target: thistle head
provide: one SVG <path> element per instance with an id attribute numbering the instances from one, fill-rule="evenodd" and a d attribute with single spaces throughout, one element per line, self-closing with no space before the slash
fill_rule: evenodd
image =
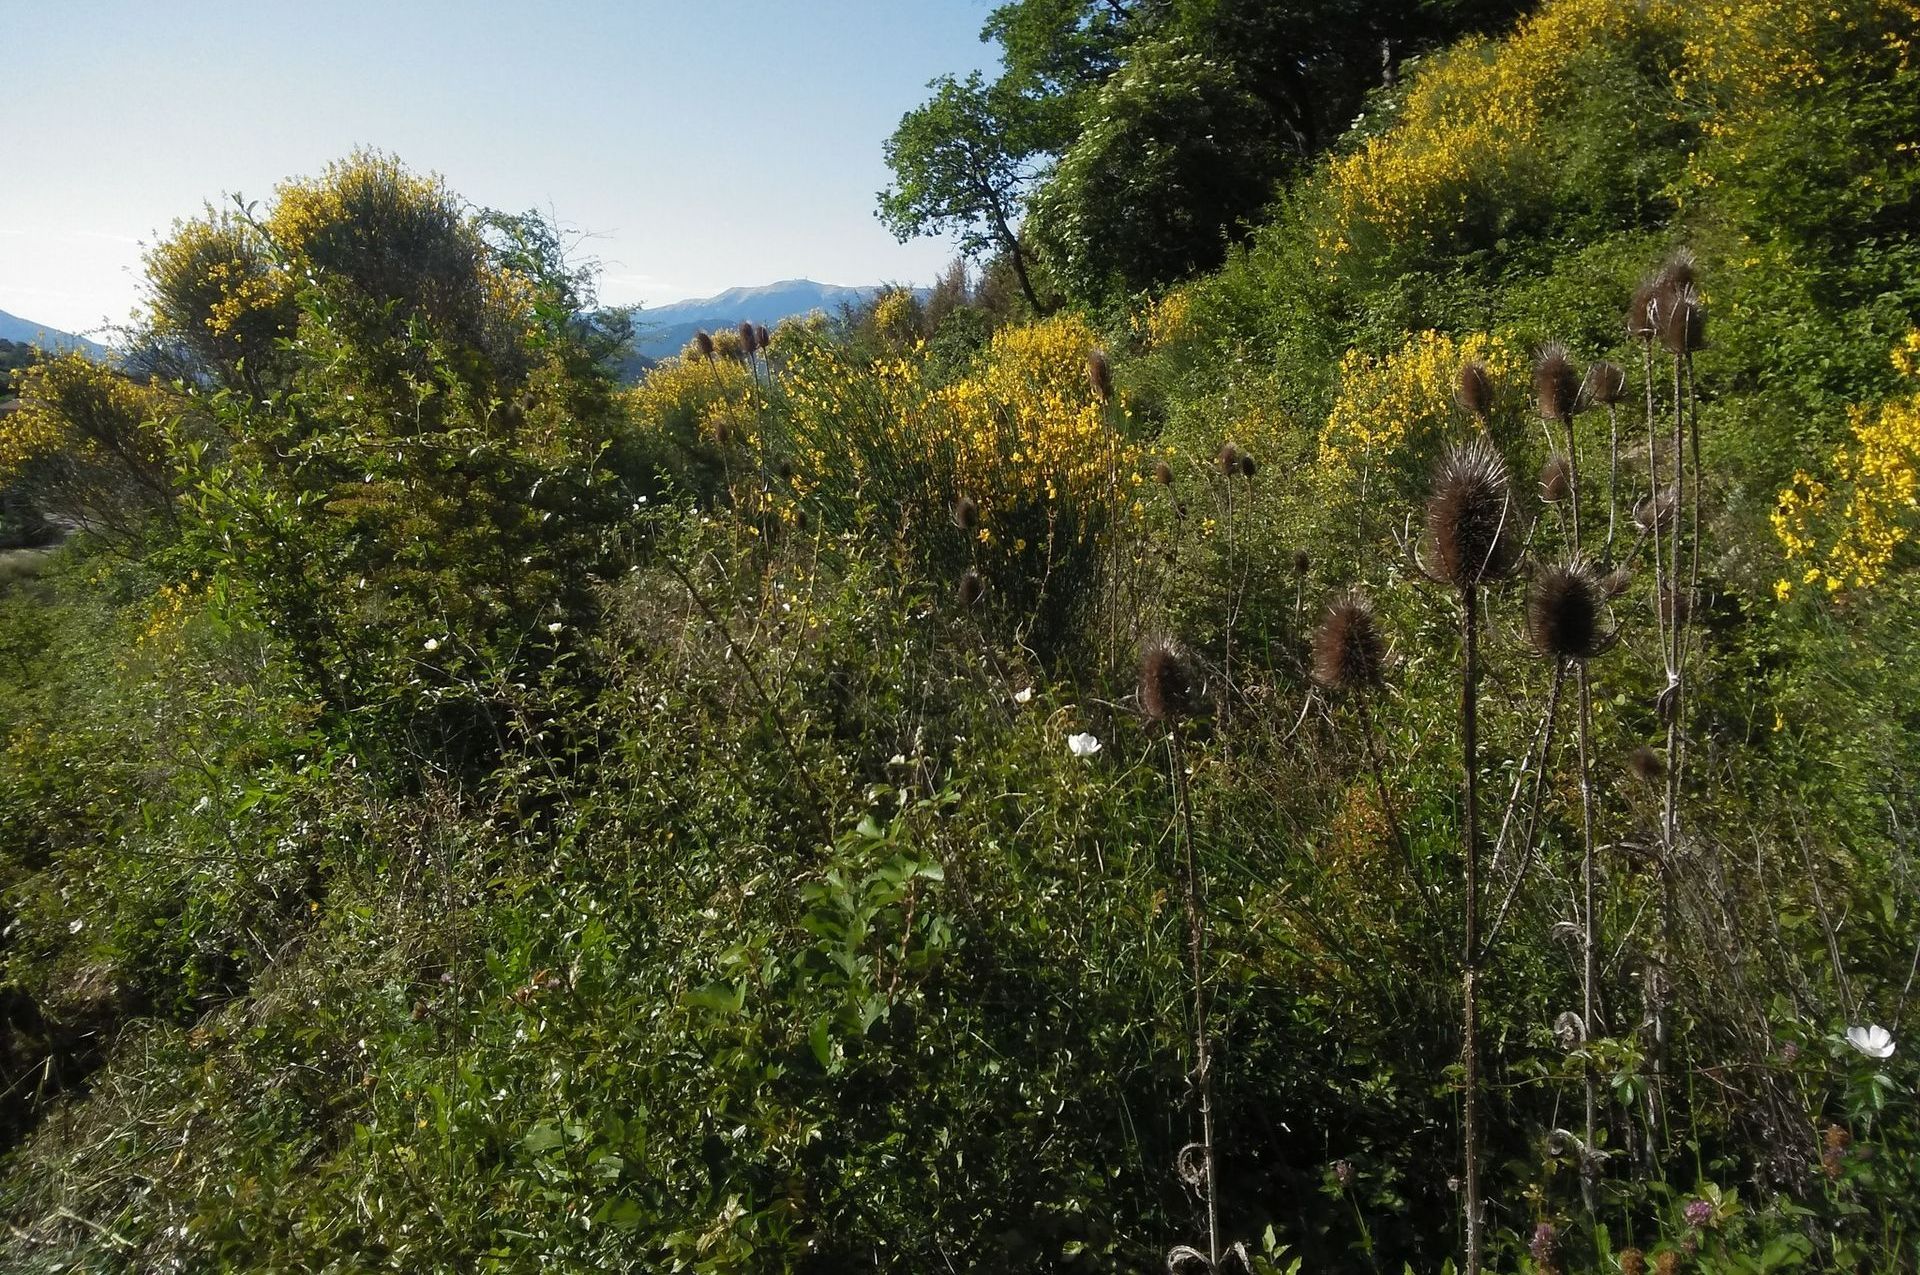
<path id="1" fill-rule="evenodd" d="M 979 521 L 979 512 L 977 504 L 970 498 L 963 495 L 954 501 L 950 511 L 951 521 L 955 527 L 965 532 L 971 532 L 977 529 Z"/>
<path id="2" fill-rule="evenodd" d="M 985 587 L 983 579 L 977 569 L 969 567 L 960 578 L 956 591 L 956 597 L 962 609 L 970 610 L 977 605 L 984 595 Z"/>
<path id="3" fill-rule="evenodd" d="M 1670 486 L 1659 493 L 1657 497 L 1651 495 L 1640 497 L 1633 508 L 1633 517 L 1636 527 L 1643 532 L 1652 532 L 1656 527 L 1664 529 L 1672 523 L 1678 496 L 1674 488 Z"/>
<path id="4" fill-rule="evenodd" d="M 703 329 L 695 332 L 694 342 L 700 356 L 709 360 L 713 358 L 715 350 L 713 338 L 708 332 Z"/>
<path id="5" fill-rule="evenodd" d="M 1153 481 L 1160 486 L 1170 486 L 1173 482 L 1174 476 L 1170 465 L 1164 459 L 1156 462 L 1153 471 Z"/>
<path id="6" fill-rule="evenodd" d="M 1698 259 L 1690 249 L 1683 246 L 1675 249 L 1661 266 L 1656 276 L 1657 285 L 1664 290 L 1674 290 L 1693 287 L 1698 285 Z"/>
<path id="7" fill-rule="evenodd" d="M 1548 566 L 1536 574 L 1529 589 L 1527 603 L 1527 628 L 1530 641 L 1539 653 L 1561 660 L 1586 661 L 1605 652 L 1613 643 L 1616 634 L 1604 627 L 1605 592 L 1598 578 L 1586 564 L 1577 560 Z"/>
<path id="8" fill-rule="evenodd" d="M 1314 634 L 1312 674 L 1316 682 L 1329 690 L 1363 692 L 1379 686 L 1385 671 L 1386 653 L 1370 599 L 1357 589 L 1346 593 L 1332 603 Z"/>
<path id="9" fill-rule="evenodd" d="M 1664 760 L 1653 748 L 1643 744 L 1632 750 L 1627 759 L 1628 770 L 1638 780 L 1649 785 L 1654 785 L 1664 779 L 1666 771 Z"/>
<path id="10" fill-rule="evenodd" d="M 1626 392 L 1626 374 L 1620 366 L 1609 361 L 1598 361 L 1589 366 L 1582 388 L 1581 396 L 1586 402 L 1606 406 L 1614 406 L 1624 400 Z"/>
<path id="11" fill-rule="evenodd" d="M 1556 342 L 1542 347 L 1536 359 L 1534 369 L 1534 387 L 1539 413 L 1544 420 L 1565 421 L 1571 418 L 1576 409 L 1581 380 L 1565 347 Z"/>
<path id="12" fill-rule="evenodd" d="M 1659 326 L 1656 317 L 1658 299 L 1663 289 L 1658 276 L 1652 275 L 1642 279 L 1633 292 L 1626 315 L 1626 327 L 1630 337 L 1644 341 L 1650 341 L 1657 335 Z"/>
<path id="13" fill-rule="evenodd" d="M 1704 348 L 1706 313 L 1697 289 L 1689 285 L 1672 289 L 1662 294 L 1656 304 L 1656 315 L 1659 326 L 1659 338 L 1664 348 L 1675 356 L 1688 354 Z"/>
<path id="14" fill-rule="evenodd" d="M 1558 503 L 1567 499 L 1571 493 L 1572 487 L 1571 466 L 1567 455 L 1556 452 L 1549 455 L 1542 467 L 1538 480 L 1542 500 L 1549 503 Z"/>
<path id="15" fill-rule="evenodd" d="M 1221 472 L 1230 478 L 1234 476 L 1239 472 L 1240 464 L 1240 452 L 1236 445 L 1231 442 L 1227 442 L 1222 447 L 1216 459 Z"/>
<path id="16" fill-rule="evenodd" d="M 1428 570 L 1436 579 L 1463 590 L 1510 576 L 1519 565 L 1518 514 L 1511 497 L 1507 466 L 1490 443 L 1482 438 L 1450 449 L 1435 470 L 1425 509 L 1426 532 L 1434 559 Z"/>
<path id="17" fill-rule="evenodd" d="M 1110 403 L 1113 396 L 1113 385 L 1110 365 L 1105 352 L 1097 348 L 1089 353 L 1087 360 L 1087 370 L 1089 385 L 1095 399 L 1102 404 Z"/>
<path id="18" fill-rule="evenodd" d="M 745 355 L 750 358 L 756 354 L 758 349 L 758 339 L 755 327 L 751 322 L 743 321 L 738 325 L 738 333 L 740 345 Z"/>
<path id="19" fill-rule="evenodd" d="M 1181 644 L 1170 638 L 1160 638 L 1149 642 L 1142 651 L 1138 673 L 1137 692 L 1141 707 L 1149 719 L 1162 723 L 1170 723 L 1192 712 L 1195 688 L 1191 657 Z"/>
<path id="20" fill-rule="evenodd" d="M 1491 376 L 1484 363 L 1474 360 L 1463 364 L 1459 371 L 1455 389 L 1455 399 L 1460 407 L 1481 421 L 1487 420 L 1492 409 L 1493 391 Z"/>

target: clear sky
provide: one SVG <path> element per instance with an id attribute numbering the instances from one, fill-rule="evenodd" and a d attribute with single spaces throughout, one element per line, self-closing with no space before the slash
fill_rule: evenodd
<path id="1" fill-rule="evenodd" d="M 603 262 L 603 301 L 657 303 L 800 276 L 831 283 L 929 282 L 953 251 L 933 239 L 899 246 L 873 216 L 874 194 L 888 182 L 881 143 L 935 75 L 990 66 L 995 50 L 977 40 L 990 0 L 738 0 L 735 4 L 540 0 L 0 0 L 0 85 L 9 126 L 0 159 L 0 310 L 73 332 L 124 320 L 138 302 L 141 244 L 232 191 L 263 199 L 281 179 L 313 173 L 360 145 L 390 150 L 416 169 L 436 171 L 473 203 L 515 210 L 538 207 L 589 236 L 580 250 Z"/>

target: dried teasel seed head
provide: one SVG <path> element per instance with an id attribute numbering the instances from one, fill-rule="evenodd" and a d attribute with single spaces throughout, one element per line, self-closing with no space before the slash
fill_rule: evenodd
<path id="1" fill-rule="evenodd" d="M 1193 711 L 1195 686 L 1191 657 L 1182 645 L 1170 638 L 1160 638 L 1150 642 L 1143 648 L 1138 671 L 1137 692 L 1142 711 L 1153 721 L 1166 723 L 1187 715 Z"/>
<path id="2" fill-rule="evenodd" d="M 755 343 L 760 350 L 766 350 L 770 343 L 769 332 L 765 324 L 756 324 L 754 329 L 755 333 Z"/>
<path id="3" fill-rule="evenodd" d="M 1309 572 L 1311 565 L 1311 559 L 1308 551 L 1302 548 L 1294 550 L 1293 559 L 1293 569 L 1297 575 L 1304 576 Z"/>
<path id="4" fill-rule="evenodd" d="M 714 357 L 715 347 L 713 337 L 703 329 L 695 332 L 694 342 L 700 355 L 704 358 L 710 360 Z"/>
<path id="5" fill-rule="evenodd" d="M 1675 355 L 1684 355 L 1704 348 L 1706 313 L 1698 291 L 1690 285 L 1666 291 L 1656 304 L 1660 340 L 1665 350 Z"/>
<path id="6" fill-rule="evenodd" d="M 756 354 L 758 349 L 758 339 L 754 325 L 747 321 L 742 321 L 738 326 L 738 332 L 741 348 L 749 359 Z"/>
<path id="7" fill-rule="evenodd" d="M 1634 578 L 1634 573 L 1629 565 L 1621 564 L 1610 571 L 1601 579 L 1602 586 L 1609 599 L 1615 599 L 1625 594 L 1630 587 Z"/>
<path id="8" fill-rule="evenodd" d="M 962 496 L 954 501 L 949 514 L 953 525 L 963 531 L 971 532 L 977 528 L 979 520 L 979 512 L 977 504 L 970 497 Z"/>
<path id="9" fill-rule="evenodd" d="M 1156 462 L 1153 471 L 1153 481 L 1157 484 L 1163 486 L 1169 486 L 1173 483 L 1174 475 L 1171 467 L 1164 459 Z"/>
<path id="10" fill-rule="evenodd" d="M 1581 398 L 1588 403 L 1610 406 L 1616 405 L 1624 400 L 1626 393 L 1626 374 L 1620 366 L 1609 361 L 1598 361 L 1589 366 L 1582 388 Z"/>
<path id="11" fill-rule="evenodd" d="M 1698 286 L 1698 259 L 1690 249 L 1683 246 L 1675 249 L 1661 266 L 1656 277 L 1657 285 L 1664 291 Z"/>
<path id="12" fill-rule="evenodd" d="M 1658 324 L 1656 316 L 1658 299 L 1663 289 L 1657 276 L 1647 276 L 1636 286 L 1629 304 L 1626 316 L 1626 327 L 1630 337 L 1644 341 L 1650 341 L 1658 334 Z"/>
<path id="13" fill-rule="evenodd" d="M 788 458 L 782 458 L 777 463 L 775 470 L 776 476 L 782 480 L 790 482 L 796 473 L 792 460 Z"/>
<path id="14" fill-rule="evenodd" d="M 1660 619 L 1665 624 L 1685 624 L 1690 620 L 1693 608 L 1693 599 L 1691 591 L 1670 586 L 1660 591 L 1656 600 Z"/>
<path id="15" fill-rule="evenodd" d="M 1113 385 L 1110 365 L 1105 352 L 1097 348 L 1088 353 L 1087 368 L 1089 385 L 1095 399 L 1102 404 L 1109 403 L 1113 396 Z"/>
<path id="16" fill-rule="evenodd" d="M 1677 500 L 1677 492 L 1670 486 L 1661 492 L 1657 498 L 1650 495 L 1641 497 L 1635 504 L 1632 514 L 1635 524 L 1642 532 L 1651 532 L 1657 527 L 1664 529 L 1672 523 Z"/>
<path id="17" fill-rule="evenodd" d="M 1251 480 L 1256 475 L 1258 467 L 1256 460 L 1250 454 L 1242 453 L 1239 459 L 1239 471 L 1245 477 Z"/>
<path id="18" fill-rule="evenodd" d="M 1346 593 L 1332 603 L 1314 634 L 1312 675 L 1321 686 L 1333 691 L 1366 691 L 1378 686 L 1385 672 L 1386 654 L 1371 602 L 1365 593 L 1356 589 Z"/>
<path id="19" fill-rule="evenodd" d="M 1511 497 L 1507 466 L 1492 445 L 1483 438 L 1452 448 L 1436 467 L 1425 509 L 1427 538 L 1434 560 L 1429 569 L 1437 579 L 1463 590 L 1511 576 L 1519 564 L 1518 513 Z"/>
<path id="20" fill-rule="evenodd" d="M 729 423 L 723 420 L 715 423 L 713 430 L 714 439 L 717 446 L 724 448 L 728 446 L 732 438 L 732 429 Z"/>
<path id="21" fill-rule="evenodd" d="M 963 609 L 972 609 L 982 599 L 985 589 L 984 581 L 977 569 L 969 567 L 961 576 L 956 591 L 957 600 Z"/>
<path id="22" fill-rule="evenodd" d="M 1491 376 L 1485 364 L 1476 360 L 1462 364 L 1458 374 L 1455 390 L 1455 400 L 1461 408 L 1482 421 L 1488 418 L 1492 409 L 1493 391 Z"/>
<path id="23" fill-rule="evenodd" d="M 1239 472 L 1240 452 L 1235 444 L 1229 442 L 1223 445 L 1217 456 L 1217 463 L 1221 471 L 1230 478 Z"/>
<path id="24" fill-rule="evenodd" d="M 1567 499 L 1571 493 L 1572 487 L 1571 465 L 1566 454 L 1555 452 L 1548 457 L 1541 469 L 1538 481 L 1542 500 L 1551 503 L 1558 503 Z"/>
<path id="25" fill-rule="evenodd" d="M 1530 642 L 1541 654 L 1562 660 L 1586 661 L 1602 653 L 1611 646 L 1613 634 L 1604 628 L 1605 591 L 1589 566 L 1578 560 L 1544 567 L 1533 579 L 1527 598 L 1527 626 Z"/>
<path id="26" fill-rule="evenodd" d="M 1570 419 L 1576 409 L 1580 385 L 1580 377 L 1565 347 L 1557 342 L 1542 347 L 1536 359 L 1534 369 L 1534 388 L 1540 417 L 1547 420 L 1562 421 Z"/>

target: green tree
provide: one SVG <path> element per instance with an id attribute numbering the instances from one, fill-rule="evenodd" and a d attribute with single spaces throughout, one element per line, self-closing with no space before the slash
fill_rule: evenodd
<path id="1" fill-rule="evenodd" d="M 1073 295 L 1092 298 L 1155 286 L 1220 263 L 1232 227 L 1259 211 L 1269 198 L 1283 158 L 1260 103 L 1228 69 L 1177 42 L 1157 42 L 1134 49 L 1125 68 L 1097 90 L 1088 125 L 1033 202 L 1033 235 L 1051 267 Z"/>
<path id="2" fill-rule="evenodd" d="M 897 182 L 879 194 L 878 216 L 902 242 L 919 235 L 957 233 L 962 253 L 973 257 L 992 247 L 1010 262 L 1029 306 L 1044 310 L 1034 287 L 1019 230 L 1026 193 L 1044 172 L 1043 127 L 1033 99 L 1009 88 L 987 85 L 976 71 L 963 82 L 945 76 L 933 82 L 934 96 L 906 116 L 885 144 L 885 156 Z"/>

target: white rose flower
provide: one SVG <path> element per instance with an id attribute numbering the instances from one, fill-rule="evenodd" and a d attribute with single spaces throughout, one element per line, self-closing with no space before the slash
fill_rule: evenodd
<path id="1" fill-rule="evenodd" d="M 1097 737 L 1089 733 L 1077 733 L 1068 737 L 1067 743 L 1070 751 L 1074 756 L 1087 757 L 1100 753 L 1103 744 Z"/>
<path id="2" fill-rule="evenodd" d="M 1895 1052 L 1895 1043 L 1887 1029 L 1877 1025 L 1869 1025 L 1864 1027 L 1856 1026 L 1849 1029 L 1846 1036 L 1848 1043 L 1860 1053 L 1872 1059 L 1886 1059 Z"/>

